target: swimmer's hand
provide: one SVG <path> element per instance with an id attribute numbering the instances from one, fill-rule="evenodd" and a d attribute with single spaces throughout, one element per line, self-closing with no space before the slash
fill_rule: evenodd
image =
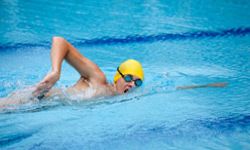
<path id="1" fill-rule="evenodd" d="M 213 83 L 202 85 L 198 85 L 184 86 L 180 86 L 175 89 L 179 90 L 188 89 L 200 88 L 215 87 L 221 88 L 226 86 L 229 84 L 226 82 L 220 82 L 218 83 Z"/>
<path id="2" fill-rule="evenodd" d="M 32 93 L 33 96 L 36 97 L 43 97 L 44 95 L 45 94 L 52 88 L 54 84 L 58 81 L 60 77 L 60 73 L 55 71 L 51 71 L 53 72 L 48 73 L 40 83 L 39 83 L 35 86 L 35 90 Z"/>

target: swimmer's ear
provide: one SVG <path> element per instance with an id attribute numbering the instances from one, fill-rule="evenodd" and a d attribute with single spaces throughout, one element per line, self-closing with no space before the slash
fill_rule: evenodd
<path id="1" fill-rule="evenodd" d="M 216 87 L 221 88 L 226 86 L 229 84 L 226 82 L 220 82 L 218 83 L 213 83 L 202 85 L 198 85 L 184 86 L 180 86 L 175 89 L 179 90 L 188 89 L 201 88 L 214 87 L 218 88 Z"/>

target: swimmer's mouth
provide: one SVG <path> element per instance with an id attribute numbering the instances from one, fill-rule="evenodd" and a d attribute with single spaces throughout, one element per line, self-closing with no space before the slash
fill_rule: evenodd
<path id="1" fill-rule="evenodd" d="M 123 91 L 125 92 L 123 93 L 126 93 L 130 90 L 127 89 Z"/>

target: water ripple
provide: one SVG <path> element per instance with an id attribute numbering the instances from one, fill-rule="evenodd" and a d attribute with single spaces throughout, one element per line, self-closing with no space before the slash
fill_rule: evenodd
<path id="1" fill-rule="evenodd" d="M 80 39 L 76 41 L 72 41 L 73 45 L 82 46 L 89 46 L 110 45 L 122 44 L 135 43 L 150 43 L 160 41 L 181 40 L 189 40 L 193 39 L 212 38 L 220 37 L 239 36 L 245 36 L 250 34 L 250 27 L 240 27 L 238 28 L 233 28 L 221 30 L 211 31 L 198 31 L 194 32 L 174 33 L 164 33 L 149 35 L 130 35 L 123 37 L 108 37 L 110 36 L 105 37 L 89 39 Z M 23 48 L 44 47 L 48 47 L 50 46 L 48 41 L 42 41 L 44 42 L 36 43 L 17 43 L 13 44 L 13 43 L 4 44 L 0 45 L 0 50 L 13 49 Z"/>
<path id="2" fill-rule="evenodd" d="M 26 131 L 28 132 L 23 131 L 23 132 L 16 133 L 11 135 L 4 135 L 0 136 L 0 147 L 1 147 L 15 143 L 19 142 L 23 140 L 32 136 L 32 135 L 37 133 L 37 131 Z"/>
<path id="3" fill-rule="evenodd" d="M 221 133 L 222 132 L 229 132 L 235 130 L 236 128 L 240 128 L 242 129 L 248 127 L 249 127 L 250 121 L 250 115 L 248 114 L 239 114 L 237 115 L 233 115 L 226 117 L 220 117 L 212 119 L 212 118 L 201 119 L 187 120 L 183 122 L 180 122 L 180 124 L 174 127 L 170 128 L 169 128 L 162 126 L 158 126 L 150 128 L 147 129 L 148 132 L 152 132 L 151 131 L 155 132 L 171 134 L 172 133 L 175 137 L 179 132 L 183 132 L 181 133 L 184 134 L 187 132 L 188 135 L 191 129 L 192 130 L 200 128 L 206 128 L 206 129 Z M 184 130 L 189 130 L 187 131 Z"/>

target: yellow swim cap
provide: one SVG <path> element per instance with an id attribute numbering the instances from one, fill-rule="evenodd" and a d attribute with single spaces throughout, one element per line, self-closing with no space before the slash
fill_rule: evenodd
<path id="1" fill-rule="evenodd" d="M 144 74 L 142 66 L 139 62 L 133 59 L 129 59 L 125 61 L 119 66 L 119 70 L 122 74 L 127 75 L 125 74 L 129 74 L 139 77 L 142 81 L 144 78 Z M 121 75 L 118 72 L 117 70 L 116 73 L 114 77 L 114 82 L 115 84 L 120 77 L 121 79 Z"/>

